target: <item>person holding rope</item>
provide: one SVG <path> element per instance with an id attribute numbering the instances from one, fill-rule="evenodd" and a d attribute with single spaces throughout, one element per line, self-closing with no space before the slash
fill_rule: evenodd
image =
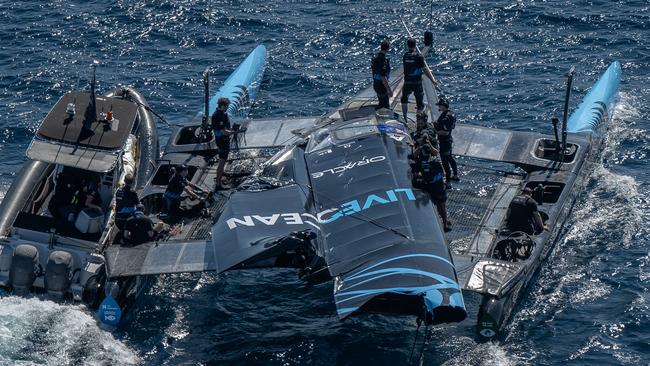
<path id="1" fill-rule="evenodd" d="M 404 120 L 407 121 L 408 103 L 409 97 L 412 92 L 415 95 L 417 112 L 424 112 L 424 92 L 422 82 L 422 77 L 423 73 L 435 86 L 437 82 L 426 65 L 424 57 L 417 49 L 417 44 L 416 39 L 411 37 L 407 41 L 408 52 L 403 55 L 404 81 L 401 97 L 402 108 Z"/>

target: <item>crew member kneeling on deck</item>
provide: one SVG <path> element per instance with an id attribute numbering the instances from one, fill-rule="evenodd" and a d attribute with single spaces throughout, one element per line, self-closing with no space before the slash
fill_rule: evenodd
<path id="1" fill-rule="evenodd" d="M 124 238 L 124 243 L 128 245 L 139 245 L 154 240 L 157 232 L 159 232 L 162 228 L 162 222 L 155 225 L 151 219 L 144 214 L 144 207 L 142 204 L 138 204 L 136 211 L 133 212 L 132 216 L 128 218 L 125 223 L 124 228 L 125 233 Z"/>
<path id="2" fill-rule="evenodd" d="M 520 195 L 514 197 L 509 206 L 509 215 L 507 221 L 507 226 L 510 231 L 521 231 L 531 235 L 544 230 L 548 231 L 549 227 L 543 223 L 543 221 L 537 207 L 537 203 L 532 197 L 532 190 L 526 187 Z"/>
<path id="3" fill-rule="evenodd" d="M 219 160 L 217 168 L 215 180 L 216 182 L 215 190 L 219 190 L 222 189 L 222 177 L 226 161 L 227 161 L 230 150 L 231 136 L 238 132 L 232 130 L 227 111 L 230 103 L 229 98 L 219 98 L 217 109 L 211 118 L 211 122 L 216 144 L 218 148 L 218 154 Z"/>
<path id="4" fill-rule="evenodd" d="M 140 202 L 138 196 L 132 188 L 134 178 L 132 174 L 126 174 L 124 181 L 125 185 L 116 192 L 116 210 L 115 223 L 118 228 L 122 230 L 127 219 L 129 219 L 136 211 L 136 207 Z"/>
<path id="5" fill-rule="evenodd" d="M 414 93 L 416 101 L 417 112 L 424 112 L 424 94 L 422 82 L 422 73 L 436 86 L 437 82 L 426 65 L 424 57 L 421 53 L 417 51 L 415 38 L 408 38 L 407 45 L 409 51 L 405 53 L 403 57 L 404 81 L 401 97 L 402 109 L 405 123 L 407 118 L 409 94 Z"/>
<path id="6" fill-rule="evenodd" d="M 378 102 L 378 109 L 385 108 L 390 109 L 389 99 L 393 94 L 392 90 L 389 83 L 389 79 L 391 68 L 389 59 L 386 57 L 390 47 L 390 42 L 386 39 L 381 42 L 380 51 L 375 55 L 371 61 L 371 65 L 373 78 L 373 88 L 377 94 Z"/>
<path id="7" fill-rule="evenodd" d="M 437 148 L 433 145 L 427 136 L 418 141 L 418 146 L 415 151 L 414 182 L 414 186 L 425 190 L 431 197 L 442 220 L 444 232 L 448 232 L 452 230 L 447 214 L 446 205 L 447 196 L 444 181 L 444 172 L 441 161 L 437 158 L 438 152 Z"/>
<path id="8" fill-rule="evenodd" d="M 188 167 L 184 165 L 180 165 L 175 171 L 167 187 L 164 197 L 166 201 L 168 213 L 173 216 L 180 216 L 182 213 L 180 208 L 181 196 L 184 191 L 193 199 L 197 199 L 198 195 L 193 192 L 191 188 L 202 190 L 201 188 L 189 182 L 187 178 L 188 172 Z"/>

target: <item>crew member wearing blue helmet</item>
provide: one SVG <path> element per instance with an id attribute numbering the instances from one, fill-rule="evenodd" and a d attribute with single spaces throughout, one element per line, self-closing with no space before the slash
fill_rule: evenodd
<path id="1" fill-rule="evenodd" d="M 409 38 L 407 41 L 408 52 L 405 53 L 403 57 L 404 79 L 404 83 L 401 96 L 402 109 L 405 122 L 407 114 L 409 94 L 414 93 L 416 101 L 417 112 L 424 112 L 424 94 L 422 82 L 423 73 L 435 86 L 437 82 L 426 65 L 424 57 L 417 49 L 415 38 Z"/>
<path id="2" fill-rule="evenodd" d="M 386 39 L 381 42 L 380 50 L 373 58 L 371 62 L 373 81 L 373 88 L 376 92 L 379 104 L 378 103 L 378 108 L 386 108 L 390 109 L 389 99 L 393 94 L 392 90 L 389 84 L 389 78 L 391 69 L 390 64 L 390 60 L 386 57 L 390 47 L 390 42 Z"/>

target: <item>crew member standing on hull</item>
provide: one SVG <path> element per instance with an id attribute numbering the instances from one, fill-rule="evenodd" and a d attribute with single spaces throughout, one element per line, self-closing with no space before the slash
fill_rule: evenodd
<path id="1" fill-rule="evenodd" d="M 451 188 L 451 181 L 459 181 L 457 164 L 452 154 L 452 146 L 453 144 L 452 131 L 455 127 L 456 120 L 454 114 L 449 109 L 449 102 L 446 98 L 441 96 L 436 104 L 438 106 L 440 114 L 439 117 L 434 125 L 438 138 L 440 146 L 440 153 L 446 179 L 446 188 Z"/>
<path id="2" fill-rule="evenodd" d="M 385 108 L 390 109 L 389 99 L 393 94 L 389 84 L 389 79 L 391 68 L 389 59 L 386 57 L 390 47 L 390 43 L 387 39 L 381 42 L 381 43 L 379 52 L 372 58 L 371 64 L 373 77 L 373 87 L 376 93 L 379 102 L 378 109 Z"/>
<path id="3" fill-rule="evenodd" d="M 509 213 L 507 221 L 507 226 L 510 231 L 521 231 L 530 235 L 543 230 L 549 231 L 549 227 L 545 225 L 539 212 L 537 207 L 537 203 L 532 197 L 532 189 L 525 187 L 521 195 L 515 196 L 509 206 Z"/>
<path id="4" fill-rule="evenodd" d="M 230 150 L 230 136 L 235 134 L 237 132 L 232 130 L 227 111 L 230 103 L 229 98 L 219 98 L 217 109 L 211 118 L 211 122 L 216 144 L 218 148 L 218 154 L 219 160 L 217 168 L 215 180 L 216 182 L 215 190 L 222 190 L 222 178 L 226 161 L 227 161 Z"/>
<path id="5" fill-rule="evenodd" d="M 424 94 L 422 82 L 422 73 L 436 86 L 437 82 L 426 65 L 424 57 L 421 53 L 417 51 L 415 38 L 408 38 L 407 45 L 409 51 L 405 53 L 403 57 L 404 79 L 404 83 L 401 96 L 402 109 L 405 122 L 407 115 L 409 94 L 414 93 L 416 101 L 417 112 L 424 112 Z"/>

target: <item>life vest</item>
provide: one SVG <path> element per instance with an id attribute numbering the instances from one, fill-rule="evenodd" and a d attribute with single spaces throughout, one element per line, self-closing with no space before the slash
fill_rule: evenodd
<path id="1" fill-rule="evenodd" d="M 373 75 L 373 80 L 377 81 L 381 81 L 383 76 L 389 78 L 390 73 L 391 69 L 390 67 L 390 63 L 386 56 L 383 52 L 378 52 L 373 58 L 371 62 L 372 73 Z"/>
<path id="2" fill-rule="evenodd" d="M 419 52 L 416 51 L 412 52 L 408 52 L 404 54 L 403 59 L 404 74 L 406 82 L 420 82 L 423 71 L 422 69 L 423 65 L 422 55 Z"/>

